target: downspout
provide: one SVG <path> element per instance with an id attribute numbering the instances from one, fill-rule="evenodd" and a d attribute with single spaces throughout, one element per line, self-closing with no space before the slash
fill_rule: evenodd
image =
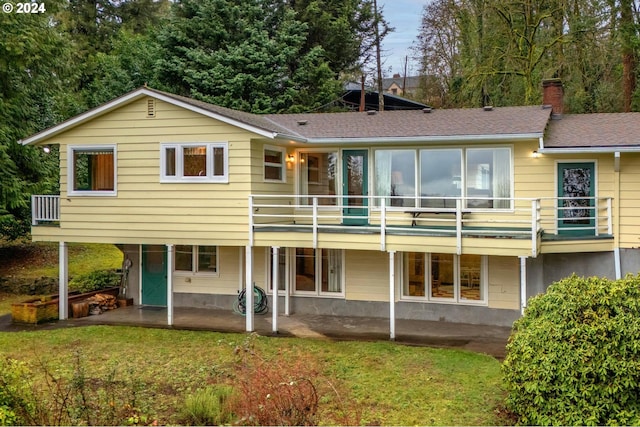
<path id="1" fill-rule="evenodd" d="M 610 214 L 614 216 L 614 256 L 615 278 L 619 280 L 622 276 L 620 250 L 620 163 L 621 157 L 620 152 L 614 152 L 614 207 L 615 215 L 612 211 Z"/>

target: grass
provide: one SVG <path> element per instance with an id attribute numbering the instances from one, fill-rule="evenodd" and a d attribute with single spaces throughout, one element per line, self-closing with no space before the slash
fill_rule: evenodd
<path id="1" fill-rule="evenodd" d="M 339 399 L 335 393 L 328 392 L 320 396 L 320 425 L 340 424 L 335 417 L 335 409 L 341 405 L 359 409 L 361 425 L 497 425 L 504 424 L 497 411 L 503 398 L 500 379 L 500 363 L 492 357 L 468 352 L 398 345 L 390 342 L 335 342 L 305 339 L 257 337 L 252 342 L 255 352 L 276 363 L 279 358 L 291 359 L 301 355 L 311 358 L 322 369 L 317 380 L 321 385 L 330 383 L 342 392 Z M 239 349 L 246 345 L 247 335 L 196 331 L 181 331 L 130 327 L 90 326 L 79 328 L 0 334 L 0 357 L 11 357 L 24 361 L 35 370 L 43 364 L 55 368 L 56 372 L 72 372 L 71 360 L 77 352 L 81 352 L 87 373 L 96 378 L 106 375 L 109 369 L 116 369 L 117 375 L 136 378 L 143 386 L 137 398 L 140 411 L 159 424 L 175 424 L 179 422 L 179 409 L 191 394 L 207 385 L 222 383 L 233 379 Z"/>
<path id="2" fill-rule="evenodd" d="M 4 265 L 0 266 L 0 277 L 14 277 L 28 279 L 34 279 L 42 277 L 58 277 L 58 243 L 40 242 L 35 243 L 18 241 L 10 243 L 4 242 L 0 245 L 0 257 L 9 261 Z M 122 252 L 115 246 L 110 244 L 86 244 L 70 243 L 68 247 L 69 255 L 69 275 L 72 277 L 76 275 L 85 274 L 100 269 L 116 269 L 121 267 L 123 256 Z"/>

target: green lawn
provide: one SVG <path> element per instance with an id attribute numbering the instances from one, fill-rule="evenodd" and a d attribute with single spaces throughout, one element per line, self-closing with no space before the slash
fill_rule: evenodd
<path id="1" fill-rule="evenodd" d="M 305 366 L 316 366 L 319 372 L 314 381 L 320 393 L 319 424 L 329 425 L 344 424 L 344 419 L 336 415 L 342 408 L 351 411 L 351 421 L 356 420 L 363 425 L 499 425 L 505 422 L 497 415 L 503 395 L 499 362 L 491 357 L 469 352 L 400 345 L 389 342 L 343 342 L 290 338 L 254 337 L 250 354 L 258 354 L 271 367 L 285 361 L 289 367 L 296 360 L 302 360 Z M 78 357 L 83 361 L 83 370 L 95 385 L 103 382 L 110 372 L 124 382 L 134 379 L 138 386 L 136 410 L 148 417 L 147 422 L 156 420 L 160 425 L 180 423 L 180 409 L 187 394 L 207 385 L 236 382 L 239 355 L 247 348 L 248 335 L 125 327 L 91 326 L 49 331 L 0 334 L 0 356 L 24 360 L 36 373 L 46 366 L 60 376 L 77 374 L 78 370 L 71 361 Z"/>

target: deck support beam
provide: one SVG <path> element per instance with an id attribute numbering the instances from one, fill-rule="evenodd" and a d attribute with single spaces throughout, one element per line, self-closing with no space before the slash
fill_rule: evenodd
<path id="1" fill-rule="evenodd" d="M 254 332 L 254 309 L 253 286 L 253 246 L 247 245 L 245 251 L 245 306 L 246 321 L 245 328 L 246 332 Z"/>
<path id="2" fill-rule="evenodd" d="M 396 336 L 395 301 L 395 251 L 389 251 L 389 301 L 390 335 L 390 340 L 395 340 Z"/>
<path id="3" fill-rule="evenodd" d="M 166 244 L 167 258 L 167 264 L 166 268 L 167 280 L 167 326 L 173 326 L 174 322 L 174 314 L 173 291 L 173 277 L 172 273 L 174 262 L 173 263 L 174 253 L 174 244 Z"/>
<path id="4" fill-rule="evenodd" d="M 68 248 L 67 243 L 61 241 L 59 244 L 59 290 L 58 294 L 59 306 L 59 320 L 64 320 L 68 319 L 68 314 L 69 310 L 68 303 Z"/>
<path id="5" fill-rule="evenodd" d="M 272 333 L 278 333 L 278 303 L 279 281 L 278 283 L 279 275 L 279 247 L 275 246 L 272 249 L 272 299 L 273 297 L 272 306 Z"/>

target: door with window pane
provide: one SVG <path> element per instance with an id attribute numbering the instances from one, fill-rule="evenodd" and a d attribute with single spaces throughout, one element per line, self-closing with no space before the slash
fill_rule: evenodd
<path id="1" fill-rule="evenodd" d="M 596 210 L 594 197 L 595 193 L 595 165 L 591 162 L 583 163 L 559 163 L 557 172 L 558 182 L 558 233 L 574 235 L 594 235 Z"/>
<path id="2" fill-rule="evenodd" d="M 368 194 L 368 150 L 343 150 L 343 195 L 348 196 L 343 198 L 343 224 L 348 225 L 368 225 L 368 201 L 366 197 Z"/>
<path id="3" fill-rule="evenodd" d="M 142 245 L 142 280 L 141 301 L 142 305 L 167 306 L 167 248 L 163 245 Z"/>

